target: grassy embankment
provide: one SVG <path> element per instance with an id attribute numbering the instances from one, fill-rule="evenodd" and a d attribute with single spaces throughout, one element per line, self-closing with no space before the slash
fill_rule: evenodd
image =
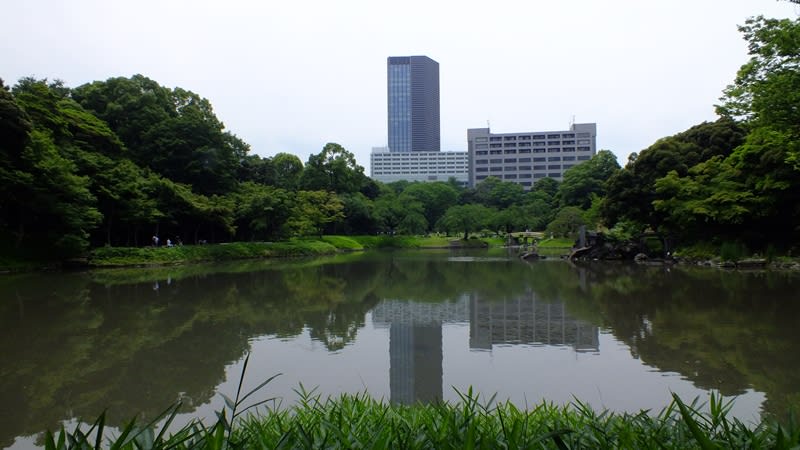
<path id="1" fill-rule="evenodd" d="M 100 267 L 177 264 L 208 261 L 222 261 L 244 259 L 327 255 L 345 251 L 358 251 L 366 249 L 397 248 L 448 248 L 455 239 L 446 237 L 394 236 L 324 236 L 320 238 L 294 239 L 282 242 L 246 242 L 168 247 L 104 247 L 93 250 L 88 258 L 89 266 Z M 479 247 L 489 245 L 486 241 L 472 239 L 468 241 L 460 241 L 460 247 Z"/>
<path id="2" fill-rule="evenodd" d="M 706 413 L 696 402 L 688 406 L 676 396 L 671 404 L 655 416 L 646 411 L 633 414 L 596 411 L 577 400 L 567 407 L 544 403 L 527 410 L 520 409 L 509 403 L 482 402 L 469 391 L 456 403 L 420 404 L 409 406 L 390 404 L 363 394 L 324 399 L 301 388 L 298 392 L 301 397 L 296 406 L 286 409 L 271 407 L 252 415 L 245 415 L 249 408 L 269 401 L 253 403 L 247 399 L 255 391 L 232 398 L 225 397 L 227 408 L 217 413 L 217 422 L 207 426 L 197 419 L 171 435 L 165 432 L 180 405 L 174 406 L 148 424 L 130 423 L 118 433 L 108 433 L 104 428 L 104 414 L 88 429 L 62 430 L 55 435 L 46 432 L 45 445 L 48 449 L 118 448 L 123 449 L 223 449 L 227 448 L 270 449 L 364 448 L 445 449 L 543 448 L 548 449 L 607 449 L 760 448 L 791 449 L 800 444 L 800 424 L 793 417 L 783 426 L 769 419 L 757 424 L 746 424 L 729 416 L 731 403 L 723 403 L 719 396 L 713 395 Z M 154 424 L 165 423 L 160 430 Z"/>
<path id="3" fill-rule="evenodd" d="M 538 253 L 542 256 L 556 257 L 569 254 L 575 242 L 573 239 L 565 238 L 551 238 L 540 240 L 537 244 Z"/>

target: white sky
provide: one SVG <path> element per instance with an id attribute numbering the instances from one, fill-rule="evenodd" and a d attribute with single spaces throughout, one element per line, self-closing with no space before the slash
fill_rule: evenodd
<path id="1" fill-rule="evenodd" d="M 466 129 L 486 126 L 488 119 L 494 132 L 562 130 L 572 121 L 598 123 L 598 149 L 612 149 L 623 166 L 629 154 L 702 121 L 716 119 L 713 106 L 747 58 L 746 45 L 736 27 L 752 15 L 796 18 L 800 9 L 791 3 L 774 0 L 668 0 L 474 1 L 410 0 L 396 1 L 306 0 L 264 1 L 148 0 L 4 0 L 0 4 L 0 76 L 10 85 L 23 76 L 64 80 L 68 86 L 140 73 L 168 87 L 181 86 L 209 99 L 226 128 L 247 141 L 257 155 L 268 156 L 287 151 L 305 160 L 328 142 L 337 142 L 353 153 L 368 172 L 370 147 L 386 145 L 386 57 L 425 54 L 440 63 L 442 150 L 466 151 Z"/>

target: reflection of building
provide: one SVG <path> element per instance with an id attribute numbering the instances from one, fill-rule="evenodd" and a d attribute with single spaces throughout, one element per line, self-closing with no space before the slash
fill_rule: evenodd
<path id="1" fill-rule="evenodd" d="M 489 349 L 495 344 L 537 344 L 559 346 L 571 346 L 578 352 L 599 350 L 599 331 L 597 327 L 569 316 L 566 312 L 564 303 L 558 302 L 550 303 L 537 300 L 535 292 L 527 296 L 514 299 L 494 300 L 483 300 L 474 295 L 472 299 L 470 311 L 470 348 Z"/>
<path id="2" fill-rule="evenodd" d="M 390 383 L 391 401 L 410 405 L 418 401 L 429 402 L 442 399 L 442 322 L 466 322 L 469 317 L 469 302 L 466 296 L 456 302 L 428 303 L 405 301 L 384 300 L 372 310 L 373 322 L 379 327 L 388 325 L 390 329 Z"/>
<path id="3" fill-rule="evenodd" d="M 398 403 L 412 404 L 418 401 L 423 402 L 432 402 L 442 399 L 442 331 L 441 324 L 431 325 L 415 325 L 399 323 L 392 323 L 390 327 L 390 384 L 391 400 Z"/>
<path id="4" fill-rule="evenodd" d="M 390 383 L 391 401 L 399 403 L 408 404 L 441 400 L 443 374 L 442 323 L 470 323 L 470 335 L 469 348 L 474 349 L 491 349 L 494 344 L 535 344 L 572 347 L 577 351 L 599 351 L 599 331 L 597 327 L 567 315 L 563 303 L 537 301 L 535 293 L 531 292 L 523 297 L 495 301 L 480 299 L 475 293 L 471 298 L 466 295 L 453 302 L 429 303 L 395 300 L 384 300 L 372 310 L 372 320 L 376 327 L 390 327 Z"/>

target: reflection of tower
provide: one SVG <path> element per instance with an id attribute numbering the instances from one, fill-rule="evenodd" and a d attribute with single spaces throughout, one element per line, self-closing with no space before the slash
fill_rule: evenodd
<path id="1" fill-rule="evenodd" d="M 540 302 L 533 291 L 529 295 L 517 298 L 498 300 L 482 300 L 477 295 L 473 296 L 470 310 L 470 347 L 474 349 L 491 349 L 494 344 L 539 344 L 557 346 L 572 346 L 577 352 L 599 351 L 599 331 L 597 327 L 568 315 L 564 302 Z"/>
<path id="2" fill-rule="evenodd" d="M 442 384 L 443 377 L 442 322 L 466 322 L 469 316 L 468 311 L 469 305 L 466 296 L 455 302 L 436 303 L 384 300 L 372 310 L 373 322 L 377 327 L 390 326 L 390 383 L 391 401 L 399 403 L 408 404 L 441 400 L 443 395 Z"/>
<path id="3" fill-rule="evenodd" d="M 390 327 L 390 382 L 391 400 L 398 403 L 411 404 L 417 401 L 424 402 L 442 400 L 442 332 L 441 323 L 437 325 L 414 325 L 398 323 L 392 323 Z"/>

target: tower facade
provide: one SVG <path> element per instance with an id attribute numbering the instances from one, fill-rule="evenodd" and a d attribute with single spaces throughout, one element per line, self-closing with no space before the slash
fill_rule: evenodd
<path id="1" fill-rule="evenodd" d="M 388 145 L 391 152 L 440 151 L 440 125 L 439 66 L 437 62 L 425 56 L 405 56 L 403 57 L 388 57 L 387 62 L 388 131 Z"/>

